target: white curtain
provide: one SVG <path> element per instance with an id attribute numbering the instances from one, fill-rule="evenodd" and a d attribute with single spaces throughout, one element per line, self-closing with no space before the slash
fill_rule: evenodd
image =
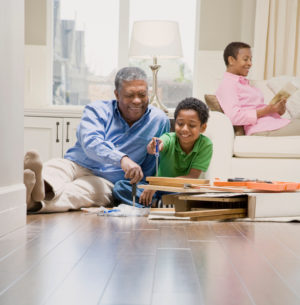
<path id="1" fill-rule="evenodd" d="M 256 79 L 268 79 L 274 76 L 285 75 L 289 75 L 300 76 L 300 0 L 256 0 L 256 11 L 255 30 L 253 59 L 254 63 L 253 68 Z"/>

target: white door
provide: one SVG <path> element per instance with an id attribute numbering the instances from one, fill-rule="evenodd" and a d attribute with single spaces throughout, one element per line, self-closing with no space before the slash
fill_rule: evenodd
<path id="1" fill-rule="evenodd" d="M 62 130 L 63 120 L 62 118 L 42 117 L 24 117 L 24 152 L 33 149 L 37 150 L 40 155 L 43 162 L 44 162 L 52 158 L 62 157 L 63 134 Z"/>

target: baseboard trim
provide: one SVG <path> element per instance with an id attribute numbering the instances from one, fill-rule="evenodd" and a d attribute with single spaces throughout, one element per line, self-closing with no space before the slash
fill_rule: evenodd
<path id="1" fill-rule="evenodd" d="M 21 184 L 9 185 L 11 186 L 0 187 L 0 236 L 8 233 L 16 229 L 25 225 L 26 223 L 26 202 L 25 198 L 26 194 L 26 190 L 24 184 L 20 183 Z"/>

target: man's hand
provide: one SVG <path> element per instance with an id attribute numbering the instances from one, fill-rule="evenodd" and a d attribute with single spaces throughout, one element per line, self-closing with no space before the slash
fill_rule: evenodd
<path id="1" fill-rule="evenodd" d="M 147 206 L 151 204 L 153 195 L 155 194 L 155 190 L 144 190 L 141 195 L 139 199 L 139 203 L 143 204 L 143 205 Z"/>
<path id="2" fill-rule="evenodd" d="M 148 154 L 153 154 L 151 155 L 155 154 L 156 150 L 156 140 L 160 141 L 159 142 L 159 151 L 162 151 L 163 147 L 163 143 L 161 139 L 154 137 L 152 139 L 147 146 L 147 150 Z"/>
<path id="3" fill-rule="evenodd" d="M 121 167 L 125 173 L 125 179 L 130 179 L 130 184 L 137 183 L 143 178 L 143 173 L 141 168 L 138 164 L 131 160 L 128 156 L 124 156 L 121 160 Z"/>

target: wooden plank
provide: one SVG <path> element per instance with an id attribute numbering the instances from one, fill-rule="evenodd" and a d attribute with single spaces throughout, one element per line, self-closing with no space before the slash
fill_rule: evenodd
<path id="1" fill-rule="evenodd" d="M 137 186 L 139 187 L 138 188 L 149 190 L 153 190 L 170 192 L 177 193 L 203 193 L 207 192 L 205 190 L 188 188 L 178 187 L 167 186 L 157 185 L 146 185 L 142 184 Z"/>
<path id="2" fill-rule="evenodd" d="M 188 187 L 195 188 L 201 185 L 196 184 L 184 183 L 177 182 L 179 183 L 173 182 L 167 182 L 153 181 L 155 182 L 150 182 L 150 185 L 161 185 L 165 186 L 182 187 L 186 187 L 184 186 Z M 201 184 L 204 186 L 209 186 L 209 184 Z"/>
<path id="3" fill-rule="evenodd" d="M 248 201 L 248 197 L 207 197 L 199 196 L 199 197 L 192 195 L 182 195 L 178 197 L 181 200 L 188 200 L 199 201 L 203 201 L 222 202 L 246 202 Z"/>
<path id="4" fill-rule="evenodd" d="M 247 193 L 254 192 L 253 190 L 245 188 L 239 187 L 227 187 L 209 186 L 205 186 L 201 187 L 202 190 L 206 189 L 208 190 L 220 192 L 237 193 Z"/>
<path id="5" fill-rule="evenodd" d="M 150 208 L 150 213 L 162 212 L 166 212 L 173 213 L 175 212 L 175 209 L 173 208 Z"/>
<path id="6" fill-rule="evenodd" d="M 197 217 L 191 217 L 191 220 L 194 221 L 199 221 L 216 220 L 223 220 L 230 219 L 241 218 L 245 218 L 246 216 L 246 214 L 244 213 L 241 213 L 237 214 L 231 214 L 221 215 Z"/>
<path id="7" fill-rule="evenodd" d="M 142 184 L 137 186 L 139 188 L 153 190 L 182 193 L 196 193 L 194 194 L 201 193 L 206 193 L 210 192 L 217 193 L 215 192 L 240 193 L 250 193 L 254 192 L 253 190 L 240 188 L 219 187 L 210 186 L 204 185 L 197 185 L 197 187 L 192 187 L 186 188 L 182 187 L 178 187 L 159 185 L 148 185 Z"/>
<path id="8" fill-rule="evenodd" d="M 157 177 L 149 176 L 151 177 L 146 177 L 146 181 L 149 181 L 150 184 L 155 185 L 161 185 L 179 187 L 184 187 L 184 184 L 188 184 L 203 185 L 203 184 L 208 185 L 210 184 L 210 181 L 206 179 L 183 178 L 163 177 Z"/>
<path id="9" fill-rule="evenodd" d="M 205 207 L 205 209 L 194 211 L 179 212 L 175 212 L 175 216 L 182 217 L 196 217 L 209 216 L 237 214 L 242 214 L 242 213 L 246 214 L 246 209 L 241 208 L 231 209 L 206 209 Z"/>

